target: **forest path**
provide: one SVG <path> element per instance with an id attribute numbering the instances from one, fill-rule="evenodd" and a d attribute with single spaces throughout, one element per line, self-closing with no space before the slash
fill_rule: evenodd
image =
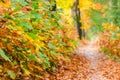
<path id="1" fill-rule="evenodd" d="M 108 80 L 106 77 L 101 74 L 102 73 L 98 71 L 99 66 L 103 65 L 102 64 L 100 60 L 100 59 L 104 57 L 103 53 L 100 52 L 100 48 L 98 44 L 97 46 L 97 42 L 91 41 L 88 42 L 84 44 L 81 44 L 76 51 L 77 54 L 81 56 L 83 56 L 89 60 L 89 69 L 88 69 L 90 73 L 88 75 L 86 79 L 87 80 Z"/>
<path id="2" fill-rule="evenodd" d="M 110 59 L 100 51 L 100 48 L 97 41 L 90 41 L 85 44 L 81 44 L 76 51 L 77 54 L 81 56 L 83 56 L 88 59 L 89 63 L 89 70 L 88 68 L 89 73 L 86 79 L 84 80 L 120 80 L 119 74 L 120 72 L 120 63 L 118 63 Z"/>
<path id="3" fill-rule="evenodd" d="M 80 41 L 80 45 L 79 46 L 76 50 L 76 54 L 70 55 L 70 57 L 71 61 L 69 62 L 62 62 L 60 66 L 58 68 L 57 73 L 53 74 L 48 74 L 44 76 L 46 77 L 42 80 L 120 80 L 120 63 L 116 62 L 113 60 L 109 58 L 100 51 L 100 48 L 98 44 L 97 45 L 97 41 L 88 41 L 84 42 Z"/>

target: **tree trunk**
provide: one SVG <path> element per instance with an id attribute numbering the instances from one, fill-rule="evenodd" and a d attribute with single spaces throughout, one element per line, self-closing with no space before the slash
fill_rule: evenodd
<path id="1" fill-rule="evenodd" d="M 81 29 L 81 25 L 82 25 L 80 22 L 80 9 L 78 8 L 79 2 L 79 0 L 75 0 L 74 4 L 73 5 L 71 11 L 72 9 L 72 15 L 74 19 L 74 24 L 77 29 L 79 36 L 79 37 L 81 40 L 84 36 L 85 38 L 85 31 Z"/>

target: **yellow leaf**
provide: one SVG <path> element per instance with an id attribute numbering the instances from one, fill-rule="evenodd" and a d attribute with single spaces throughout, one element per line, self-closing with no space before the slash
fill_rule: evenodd
<path id="1" fill-rule="evenodd" d="M 79 6 L 80 9 L 88 9 L 92 7 L 92 1 L 90 0 L 79 0 L 80 3 Z"/>

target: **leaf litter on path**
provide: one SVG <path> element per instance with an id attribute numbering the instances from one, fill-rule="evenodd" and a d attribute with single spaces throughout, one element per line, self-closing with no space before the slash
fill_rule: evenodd
<path id="1" fill-rule="evenodd" d="M 80 43 L 80 46 L 77 48 L 76 53 L 77 54 L 70 55 L 70 57 L 71 61 L 69 62 L 63 62 L 58 68 L 58 70 L 56 74 L 46 74 L 43 80 L 120 80 L 120 63 L 118 62 L 113 61 L 115 60 L 110 59 L 99 50 L 99 46 L 95 43 L 97 42 L 87 42 L 83 44 Z"/>

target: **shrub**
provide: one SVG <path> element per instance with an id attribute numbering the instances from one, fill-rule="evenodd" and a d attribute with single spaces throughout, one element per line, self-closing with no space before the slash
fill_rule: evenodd
<path id="1" fill-rule="evenodd" d="M 50 11 L 49 9 L 51 5 L 47 0 L 41 1 L 43 0 L 35 0 L 31 1 L 21 0 L 11 0 L 11 2 L 4 2 L 0 1 L 1 6 L 0 7 L 1 11 L 0 16 L 0 62 L 0 78 L 5 80 L 12 79 L 20 79 L 25 76 L 30 77 L 37 79 L 41 78 L 41 77 L 46 71 L 49 72 L 55 72 L 55 66 L 56 68 L 58 62 L 72 52 L 75 47 L 74 44 L 74 40 L 66 36 L 66 33 L 63 31 L 68 31 L 67 29 L 65 21 L 61 18 L 60 14 L 59 14 L 61 10 L 54 11 Z"/>

